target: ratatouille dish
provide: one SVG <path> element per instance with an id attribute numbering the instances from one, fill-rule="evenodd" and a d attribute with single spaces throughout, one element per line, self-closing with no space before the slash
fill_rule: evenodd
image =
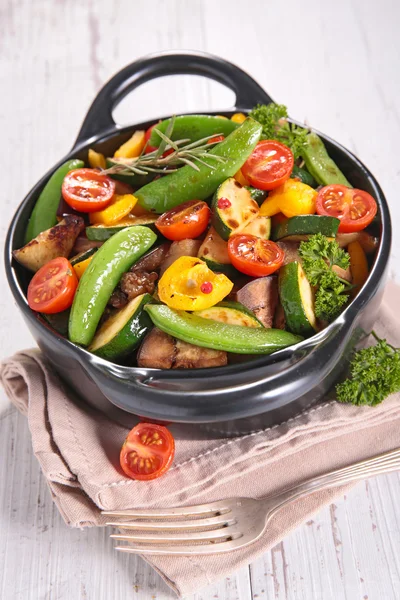
<path id="1" fill-rule="evenodd" d="M 166 369 L 216 367 L 237 360 L 237 356 L 269 354 L 308 338 L 334 320 L 358 292 L 368 278 L 369 266 L 378 241 L 368 230 L 377 212 L 376 200 L 366 191 L 355 189 L 328 155 L 322 140 L 313 132 L 290 123 L 284 106 L 272 104 L 253 108 L 248 117 L 238 113 L 230 119 L 221 116 L 181 115 L 157 123 L 147 131 L 137 131 L 109 157 L 89 149 L 86 163 L 75 159 L 64 163 L 50 178 L 35 204 L 26 231 L 26 246 L 14 251 L 14 258 L 33 274 L 26 294 L 30 308 L 39 313 L 58 333 L 106 360 L 127 365 Z"/>

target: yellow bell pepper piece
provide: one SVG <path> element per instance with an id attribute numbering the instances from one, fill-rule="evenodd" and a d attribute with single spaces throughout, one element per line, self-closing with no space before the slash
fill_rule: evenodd
<path id="1" fill-rule="evenodd" d="M 80 279 L 90 263 L 94 255 L 92 255 L 86 259 L 80 262 L 79 262 L 73 266 L 75 272 L 78 278 L 79 279 Z"/>
<path id="2" fill-rule="evenodd" d="M 217 117 L 227 120 L 229 119 L 225 116 L 221 115 L 216 115 Z"/>
<path id="3" fill-rule="evenodd" d="M 231 118 L 232 121 L 239 124 L 243 123 L 245 121 L 246 117 L 247 116 L 242 113 L 235 113 Z"/>
<path id="4" fill-rule="evenodd" d="M 233 284 L 224 274 L 217 274 L 210 270 L 205 262 L 196 257 L 184 256 L 177 259 L 165 272 L 159 281 L 158 288 L 158 293 L 160 300 L 172 308 L 179 310 L 185 310 L 194 311 L 209 308 L 215 305 L 228 295 L 233 288 Z"/>
<path id="5" fill-rule="evenodd" d="M 137 198 L 133 194 L 117 195 L 115 194 L 108 207 L 100 211 L 94 212 L 89 214 L 90 222 L 93 224 L 112 225 L 118 222 L 129 214 L 137 202 Z"/>
<path id="6" fill-rule="evenodd" d="M 299 215 L 314 214 L 316 210 L 316 204 L 317 192 L 311 187 L 295 179 L 288 179 L 280 186 L 270 192 L 267 201 L 275 201 L 281 212 L 288 218 Z"/>
<path id="7" fill-rule="evenodd" d="M 243 175 L 242 171 L 240 170 L 234 175 L 234 179 L 243 186 L 248 186 L 249 184 L 248 182 Z"/>
<path id="8" fill-rule="evenodd" d="M 351 291 L 353 297 L 357 294 L 368 278 L 368 262 L 364 251 L 361 245 L 358 241 L 356 241 L 349 243 L 347 250 L 350 256 L 350 266 L 352 277 L 352 282 L 355 287 Z"/>
<path id="9" fill-rule="evenodd" d="M 270 217 L 281 212 L 278 204 L 276 199 L 268 197 L 263 203 L 260 208 L 260 210 L 259 214 L 262 216 Z"/>
<path id="10" fill-rule="evenodd" d="M 140 155 L 144 147 L 145 143 L 145 131 L 139 130 L 134 133 L 130 139 L 119 147 L 115 152 L 114 157 L 119 158 L 132 158 L 136 157 Z"/>
<path id="11" fill-rule="evenodd" d="M 92 149 L 89 149 L 88 154 L 88 161 L 91 168 L 96 168 L 105 169 L 106 167 L 106 160 L 103 154 L 99 153 Z"/>

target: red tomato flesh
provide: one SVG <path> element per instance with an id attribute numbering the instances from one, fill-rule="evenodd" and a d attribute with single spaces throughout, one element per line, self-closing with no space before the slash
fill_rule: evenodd
<path id="1" fill-rule="evenodd" d="M 284 252 L 276 243 L 270 240 L 265 240 L 252 235 L 239 234 L 231 237 L 228 242 L 228 252 L 233 266 L 242 273 L 255 277 L 267 276 L 280 268 L 284 261 Z"/>
<path id="2" fill-rule="evenodd" d="M 337 217 L 340 221 L 338 231 L 344 233 L 357 232 L 367 227 L 373 220 L 377 212 L 377 204 L 373 197 L 367 192 L 357 189 L 349 188 L 343 185 L 333 184 L 322 188 L 319 190 L 316 202 L 316 210 L 319 215 Z"/>
<path id="3" fill-rule="evenodd" d="M 83 168 L 74 170 L 69 172 L 64 179 L 62 186 L 62 195 L 69 206 L 76 210 L 86 213 L 94 212 L 106 208 L 110 202 L 115 192 L 115 181 L 109 177 L 94 169 Z"/>
<path id="4" fill-rule="evenodd" d="M 214 144 L 220 142 L 222 142 L 225 138 L 226 137 L 222 135 L 218 135 L 211 138 L 207 141 L 207 144 Z"/>
<path id="5" fill-rule="evenodd" d="M 161 425 L 141 422 L 132 429 L 128 435 L 122 446 L 120 454 L 120 461 L 121 467 L 127 476 L 133 479 L 140 480 L 152 480 L 162 475 L 168 470 L 172 463 L 175 451 L 175 443 L 172 435 L 167 428 Z"/>
<path id="6" fill-rule="evenodd" d="M 264 190 L 271 190 L 283 184 L 290 176 L 293 169 L 294 161 L 294 156 L 292 152 L 288 147 L 281 143 L 273 140 L 263 140 L 258 143 L 250 156 L 241 169 L 244 177 L 253 187 Z"/>
<path id="7" fill-rule="evenodd" d="M 74 270 L 71 264 L 66 258 L 58 257 L 41 267 L 33 277 L 29 284 L 27 296 L 29 306 L 32 310 L 46 314 L 52 314 L 64 311 L 71 306 L 78 284 L 78 280 Z"/>
<path id="8" fill-rule="evenodd" d="M 157 147 L 152 146 L 148 143 L 152 133 L 153 128 L 157 126 L 156 125 L 159 123 L 155 123 L 154 125 L 150 126 L 147 130 L 145 134 L 145 143 L 147 143 L 147 145 L 145 148 L 145 154 L 147 154 L 157 150 Z"/>
<path id="9" fill-rule="evenodd" d="M 210 214 L 210 210 L 208 206 L 204 201 L 196 200 L 191 200 L 180 205 L 161 215 L 154 224 L 160 232 L 160 233 L 170 240 L 177 241 L 185 239 L 194 239 L 204 232 L 208 224 Z"/>

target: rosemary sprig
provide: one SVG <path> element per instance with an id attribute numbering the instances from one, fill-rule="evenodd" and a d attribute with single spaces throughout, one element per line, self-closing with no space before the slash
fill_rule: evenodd
<path id="1" fill-rule="evenodd" d="M 188 138 L 172 141 L 171 138 L 175 120 L 175 116 L 171 119 L 165 134 L 156 128 L 154 129 L 161 138 L 160 146 L 153 152 L 145 154 L 146 146 L 143 149 L 141 154 L 137 157 L 130 159 L 112 159 L 113 166 L 103 171 L 106 174 L 116 174 L 129 175 L 133 174 L 144 175 L 151 173 L 160 173 L 167 174 L 177 171 L 180 166 L 187 165 L 195 170 L 200 171 L 196 162 L 211 168 L 213 166 L 203 159 L 210 159 L 220 162 L 225 162 L 226 158 L 214 154 L 210 151 L 213 146 L 221 142 L 208 142 L 210 139 L 222 134 L 214 134 L 193 142 Z M 167 150 L 173 150 L 167 156 L 163 156 Z"/>

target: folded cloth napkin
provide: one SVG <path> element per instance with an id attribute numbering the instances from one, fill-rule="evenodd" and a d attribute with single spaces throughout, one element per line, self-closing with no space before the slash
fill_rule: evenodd
<path id="1" fill-rule="evenodd" d="M 74 527 L 105 525 L 100 509 L 121 509 L 133 507 L 165 507 L 196 504 L 234 496 L 260 497 L 270 495 L 314 476 L 400 446 L 400 394 L 394 395 L 375 408 L 339 404 L 333 400 L 326 401 L 282 424 L 233 439 L 201 439 L 201 434 L 193 427 L 192 436 L 182 435 L 179 425 L 171 427 L 177 441 L 177 449 L 174 465 L 160 480 L 141 482 L 125 479 L 119 467 L 119 449 L 129 429 L 111 421 L 79 400 L 62 383 L 38 350 L 27 350 L 17 354 L 1 364 L 0 376 L 9 398 L 28 419 L 33 448 L 56 504 L 66 523 Z M 273 518 L 264 535 L 254 544 L 229 554 L 198 557 L 146 557 L 147 561 L 155 568 L 178 595 L 185 596 L 252 561 L 267 550 L 336 496 L 342 495 L 345 487 L 314 494 L 283 509 Z M 400 288 L 389 283 L 375 329 L 378 334 L 396 346 L 400 346 L 400 326 L 397 316 L 400 300 Z"/>

